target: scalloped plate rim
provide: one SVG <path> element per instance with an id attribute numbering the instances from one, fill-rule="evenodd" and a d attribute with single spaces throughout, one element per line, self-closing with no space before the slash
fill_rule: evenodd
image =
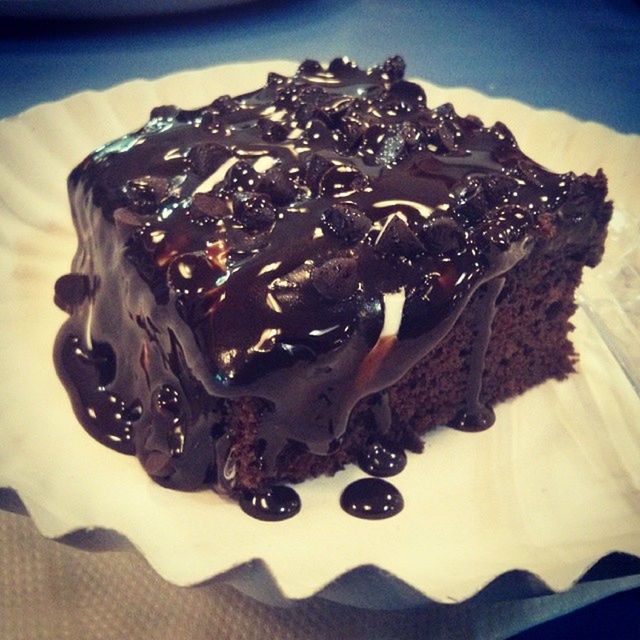
<path id="1" fill-rule="evenodd" d="M 125 90 L 131 85 L 142 82 L 147 86 L 174 78 L 202 74 L 214 69 L 221 70 L 241 66 L 253 66 L 257 64 L 273 66 L 287 64 L 295 65 L 297 63 L 287 60 L 261 60 L 253 62 L 230 63 L 202 69 L 193 69 L 185 70 L 175 73 L 164 75 L 156 79 L 133 79 L 103 90 L 90 90 L 79 92 L 65 98 L 36 105 L 19 114 L 0 120 L 0 126 L 25 118 L 36 116 L 38 111 L 52 106 L 59 106 L 75 98 L 80 98 L 84 95 L 99 96 L 112 92 L 116 89 Z M 541 109 L 523 105 L 543 115 L 567 117 L 582 125 L 595 125 L 606 130 L 603 124 L 591 121 L 580 121 L 562 112 L 551 109 Z M 492 102 L 508 104 L 516 102 L 507 97 L 481 96 Z M 455 91 L 459 90 L 470 91 L 477 94 L 475 90 L 464 87 L 444 87 L 432 85 L 443 91 Z M 314 593 L 321 591 L 344 574 L 337 576 L 318 589 L 314 589 Z M 81 525 L 70 529 L 61 535 L 86 528 Z M 587 563 L 581 575 L 598 559 L 594 559 Z M 634 134 L 616 134 L 627 136 L 631 138 L 640 138 Z M 544 578 L 535 573 L 531 572 L 544 582 L 548 583 Z M 409 584 L 397 575 L 393 577 Z M 485 584 L 492 582 L 495 578 L 488 579 Z M 482 585 L 476 591 L 481 590 L 486 585 Z M 430 84 L 420 81 L 428 86 Z M 380 567 L 383 572 L 387 570 Z M 573 584 L 580 578 L 577 577 Z M 26 498 L 25 503 L 30 502 Z"/>

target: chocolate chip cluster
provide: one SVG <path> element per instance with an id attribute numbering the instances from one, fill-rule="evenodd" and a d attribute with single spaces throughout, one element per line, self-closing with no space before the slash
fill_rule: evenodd
<path id="1" fill-rule="evenodd" d="M 466 282 L 463 272 L 487 269 L 515 244 L 530 240 L 540 214 L 557 208 L 573 196 L 577 206 L 565 205 L 567 218 L 581 210 L 572 174 L 556 177 L 522 155 L 509 128 L 499 122 L 488 128 L 475 116 L 460 117 L 450 103 L 429 109 L 423 87 L 404 78 L 405 64 L 400 57 L 393 57 L 366 72 L 344 57 L 325 65 L 306 59 L 291 78 L 272 72 L 261 89 L 239 97 L 221 96 L 202 109 L 184 112 L 173 107 L 156 108 L 140 135 L 151 140 L 185 131 L 186 144 L 151 163 L 157 171 L 129 179 L 122 188 L 122 206 L 113 216 L 126 238 L 126 254 L 162 304 L 175 295 L 182 316 L 193 322 L 212 317 L 234 285 L 244 287 L 262 310 L 261 323 L 295 324 L 295 336 L 300 337 L 298 313 L 328 315 L 343 327 L 351 326 L 368 298 L 403 287 L 407 290 L 407 313 L 416 300 L 421 314 L 426 300 L 455 298 L 455 282 Z"/>

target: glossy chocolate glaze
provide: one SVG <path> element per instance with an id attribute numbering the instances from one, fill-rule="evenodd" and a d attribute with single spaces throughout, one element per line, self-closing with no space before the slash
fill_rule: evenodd
<path id="1" fill-rule="evenodd" d="M 396 487 L 387 481 L 376 478 L 365 478 L 353 482 L 346 487 L 341 496 L 340 503 L 343 510 L 349 514 L 358 518 L 378 520 L 388 518 L 398 514 L 404 508 L 404 499 Z"/>
<path id="2" fill-rule="evenodd" d="M 57 337 L 56 364 L 80 420 L 95 438 L 121 451 L 137 454 L 154 480 L 175 488 L 193 489 L 212 481 L 225 494 L 235 489 L 232 435 L 225 425 L 225 399 L 258 397 L 263 404 L 258 433 L 265 477 L 273 475 L 279 453 L 292 441 L 319 455 L 334 451 L 357 401 L 391 386 L 447 334 L 475 292 L 488 282 L 489 289 L 539 242 L 552 245 L 557 228 L 563 228 L 563 243 L 588 236 L 601 221 L 592 203 L 605 196 L 604 178 L 549 173 L 524 155 L 503 123 L 485 127 L 477 117 L 459 117 L 450 104 L 430 109 L 421 86 L 404 80 L 404 63 L 397 56 L 365 72 L 344 58 L 325 66 L 306 60 L 291 79 L 272 73 L 260 90 L 234 98 L 224 96 L 198 111 L 160 106 L 141 129 L 95 151 L 69 177 L 69 191 L 80 244 L 69 275 L 56 286 L 56 302 L 72 315 Z M 490 307 L 481 321 L 463 423 L 473 429 L 492 314 Z"/>
<path id="3" fill-rule="evenodd" d="M 300 499 L 296 491 L 290 487 L 275 485 L 262 490 L 252 491 L 244 491 L 240 497 L 239 504 L 243 511 L 254 518 L 265 521 L 281 521 L 292 517 L 300 511 L 301 505 Z"/>
<path id="4" fill-rule="evenodd" d="M 358 464 L 361 469 L 370 475 L 380 477 L 388 477 L 396 475 L 402 471 L 406 466 L 407 458 L 405 452 L 399 447 L 376 440 L 373 440 L 366 445 L 358 457 Z"/>
<path id="5" fill-rule="evenodd" d="M 484 369 L 486 353 L 492 331 L 491 327 L 495 313 L 495 303 L 504 285 L 505 277 L 497 277 L 485 284 L 485 289 L 482 294 L 482 302 L 479 314 L 476 319 L 476 333 L 470 358 L 469 369 L 470 367 L 464 405 L 449 426 L 464 431 L 482 431 L 491 426 L 495 420 L 495 415 L 492 408 L 484 405 L 480 401 L 480 395 L 482 388 L 482 376 Z"/>

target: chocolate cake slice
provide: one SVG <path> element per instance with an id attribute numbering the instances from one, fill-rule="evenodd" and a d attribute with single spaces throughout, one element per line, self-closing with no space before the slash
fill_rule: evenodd
<path id="1" fill-rule="evenodd" d="M 404 62 L 397 56 L 365 72 L 344 58 L 325 66 L 307 59 L 292 78 L 270 73 L 264 87 L 246 95 L 219 97 L 206 107 L 189 112 L 170 106 L 155 108 L 144 127 L 96 150 L 71 173 L 68 189 L 79 242 L 71 273 L 58 280 L 55 301 L 70 314 L 55 344 L 55 362 L 79 420 L 93 437 L 118 451 L 137 455 L 149 475 L 165 486 L 190 491 L 208 485 L 233 496 L 338 470 L 356 459 L 374 461 L 398 448 L 421 449 L 421 435 L 438 424 L 469 430 L 485 429 L 493 420 L 491 406 L 548 379 L 566 377 L 577 357 L 568 338 L 582 268 L 599 263 L 611 210 L 604 175 L 552 174 L 522 153 L 505 124 L 484 125 L 476 116 L 459 116 L 450 103 L 431 108 L 420 85 L 404 80 Z"/>

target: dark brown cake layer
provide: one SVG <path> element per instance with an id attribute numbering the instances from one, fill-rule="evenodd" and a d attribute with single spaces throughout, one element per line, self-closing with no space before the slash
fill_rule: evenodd
<path id="1" fill-rule="evenodd" d="M 119 451 L 136 454 L 154 480 L 171 487 L 192 490 L 210 482 L 226 493 L 331 472 L 358 457 L 368 442 L 380 440 L 419 450 L 422 433 L 440 423 L 471 430 L 491 424 L 491 405 L 552 377 L 561 378 L 571 371 L 575 356 L 567 336 L 582 268 L 599 263 L 611 209 L 602 172 L 593 177 L 550 173 L 524 155 L 503 123 L 487 127 L 474 116 L 458 117 L 451 104 L 429 109 L 422 88 L 403 79 L 404 63 L 395 57 L 366 72 L 339 58 L 326 67 L 307 60 L 291 79 L 271 73 L 263 89 L 235 98 L 224 96 L 194 112 L 160 106 L 143 128 L 97 150 L 72 172 L 68 188 L 80 244 L 71 271 L 56 286 L 56 302 L 71 314 L 56 340 L 56 365 L 80 420 L 93 436 Z"/>
<path id="2" fill-rule="evenodd" d="M 493 405 L 518 395 L 550 378 L 562 379 L 572 372 L 577 357 L 568 335 L 573 328 L 569 320 L 575 311 L 574 292 L 580 282 L 584 256 L 559 253 L 555 255 L 542 254 L 529 257 L 509 272 L 503 292 L 498 301 L 491 339 L 486 355 L 481 400 L 488 405 Z M 362 400 L 354 410 L 341 446 L 333 456 L 316 456 L 293 448 L 280 461 L 274 478 L 300 481 L 310 476 L 332 473 L 357 460 L 367 442 L 378 440 L 414 451 L 422 451 L 422 435 L 433 427 L 450 425 L 465 401 L 465 390 L 469 381 L 469 358 L 477 326 L 476 320 L 483 291 L 467 307 L 448 336 L 399 381 L 386 390 L 391 416 L 387 431 L 384 421 L 376 418 L 381 412 L 371 409 L 372 397 Z M 237 472 L 244 485 L 258 486 L 265 481 L 255 453 L 256 432 L 259 428 L 256 406 L 248 402 L 234 407 L 232 422 L 237 432 L 234 458 L 237 462 Z M 589 250 L 599 250 L 604 240 L 604 232 L 593 238 Z M 381 393 L 372 399 L 378 401 Z"/>

